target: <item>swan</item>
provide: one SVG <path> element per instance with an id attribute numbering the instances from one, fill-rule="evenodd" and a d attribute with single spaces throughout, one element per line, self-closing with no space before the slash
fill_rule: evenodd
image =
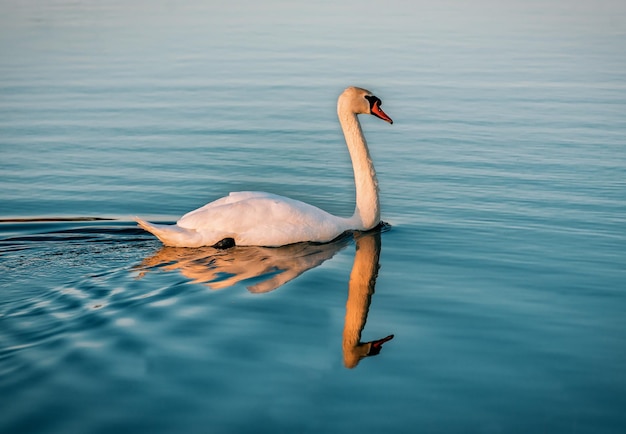
<path id="1" fill-rule="evenodd" d="M 380 223 L 380 209 L 378 193 L 378 184 L 374 167 L 357 115 L 362 114 L 371 114 L 391 124 L 392 120 L 381 108 L 382 101 L 365 88 L 349 87 L 338 97 L 337 112 L 352 162 L 356 189 L 356 206 L 354 214 L 348 218 L 339 217 L 306 203 L 271 193 L 250 191 L 231 193 L 184 215 L 175 225 L 160 225 L 147 222 L 139 218 L 134 218 L 139 226 L 157 237 L 167 246 L 180 247 L 192 247 L 211 246 L 219 248 L 227 248 L 235 246 L 258 246 L 275 247 L 301 242 L 327 243 L 349 230 L 367 231 Z"/>

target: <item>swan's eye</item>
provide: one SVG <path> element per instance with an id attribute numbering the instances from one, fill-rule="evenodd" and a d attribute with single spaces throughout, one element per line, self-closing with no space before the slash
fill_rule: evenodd
<path id="1" fill-rule="evenodd" d="M 382 105 L 382 101 L 377 97 L 372 95 L 366 95 L 365 97 L 368 101 L 370 105 L 370 110 L 377 106 L 378 104 L 378 106 Z"/>

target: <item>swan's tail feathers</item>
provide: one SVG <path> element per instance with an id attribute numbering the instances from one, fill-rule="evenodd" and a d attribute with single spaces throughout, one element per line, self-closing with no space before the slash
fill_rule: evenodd
<path id="1" fill-rule="evenodd" d="M 196 247 L 202 245 L 201 236 L 194 230 L 183 228 L 177 225 L 162 225 L 149 223 L 135 216 L 135 220 L 141 228 L 151 233 L 155 236 L 167 246 L 178 247 Z"/>

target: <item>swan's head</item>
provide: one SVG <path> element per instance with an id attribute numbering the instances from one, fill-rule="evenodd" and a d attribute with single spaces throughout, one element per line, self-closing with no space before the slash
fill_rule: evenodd
<path id="1" fill-rule="evenodd" d="M 348 87 L 340 96 L 338 100 L 338 112 L 348 111 L 357 114 L 371 114 L 393 125 L 392 119 L 381 109 L 382 101 L 374 95 L 368 90 L 356 87 Z"/>

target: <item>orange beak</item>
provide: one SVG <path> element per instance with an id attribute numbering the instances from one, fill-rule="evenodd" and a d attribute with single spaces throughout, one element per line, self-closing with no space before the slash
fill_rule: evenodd
<path id="1" fill-rule="evenodd" d="M 371 109 L 371 114 L 391 124 L 393 124 L 393 120 L 380 108 L 380 102 L 378 101 L 373 104 L 373 105 Z"/>

